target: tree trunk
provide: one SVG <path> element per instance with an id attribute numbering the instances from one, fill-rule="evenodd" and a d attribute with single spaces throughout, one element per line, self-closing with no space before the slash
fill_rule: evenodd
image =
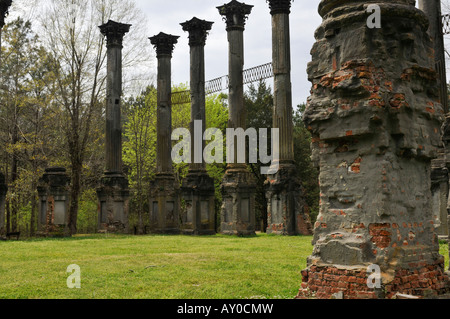
<path id="1" fill-rule="evenodd" d="M 79 199 L 81 187 L 81 175 L 82 165 L 80 165 L 78 161 L 76 163 L 72 162 L 71 186 L 70 196 L 69 217 L 69 221 L 68 225 L 71 236 L 77 233 L 77 217 L 78 213 Z"/>

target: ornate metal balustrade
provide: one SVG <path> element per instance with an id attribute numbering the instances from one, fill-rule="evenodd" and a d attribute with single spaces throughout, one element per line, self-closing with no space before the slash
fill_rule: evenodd
<path id="1" fill-rule="evenodd" d="M 273 72 L 272 63 L 271 62 L 251 68 L 250 68 L 243 71 L 243 76 L 244 84 L 247 84 L 265 79 L 273 77 Z M 207 95 L 223 91 L 228 88 L 228 75 L 220 77 L 205 82 L 205 91 Z M 172 105 L 179 104 L 190 103 L 191 99 L 190 92 L 188 91 L 181 91 L 179 92 L 173 92 L 171 96 Z"/>

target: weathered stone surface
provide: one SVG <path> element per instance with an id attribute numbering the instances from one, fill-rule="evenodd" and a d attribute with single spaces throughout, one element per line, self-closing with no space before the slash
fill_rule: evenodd
<path id="1" fill-rule="evenodd" d="M 181 188 L 182 197 L 184 201 L 184 209 L 180 211 L 181 219 L 181 229 L 183 233 L 195 235 L 208 235 L 216 233 L 215 224 L 216 219 L 215 208 L 215 195 L 214 180 L 205 172 L 193 172 L 189 173 L 183 181 Z"/>
<path id="2" fill-rule="evenodd" d="M 40 201 L 39 200 L 38 229 L 38 234 L 46 236 L 70 236 L 70 232 L 68 226 L 69 192 L 70 182 L 70 178 L 66 173 L 65 168 L 56 167 L 46 169 L 44 175 L 39 179 L 37 188 Z"/>
<path id="3" fill-rule="evenodd" d="M 180 191 L 178 183 L 173 174 L 158 173 L 152 182 L 149 200 L 149 233 L 166 234 L 178 234 L 180 231 L 180 219 L 179 215 L 180 209 Z"/>
<path id="4" fill-rule="evenodd" d="M 291 74 L 290 33 L 289 16 L 291 0 L 268 0 L 272 18 L 272 61 L 274 76 L 274 92 L 273 123 L 272 127 L 279 130 L 279 140 L 278 140 L 279 158 L 275 158 L 272 165 L 279 165 L 277 174 L 269 174 L 265 183 L 268 208 L 268 222 L 267 233 L 290 235 L 302 234 L 310 235 L 312 231 L 308 208 L 304 199 L 294 160 L 292 105 Z"/>
<path id="5" fill-rule="evenodd" d="M 440 294 L 449 290 L 448 278 L 444 271 L 443 257 L 438 254 L 438 242 L 431 210 L 431 159 L 435 158 L 440 141 L 440 128 L 443 118 L 443 110 L 439 103 L 432 43 L 427 33 L 428 21 L 425 15 L 407 0 L 377 1 L 381 9 L 382 28 L 369 29 L 367 25 L 367 1 L 355 1 L 323 0 L 318 7 L 324 23 L 316 30 L 316 42 L 311 50 L 312 60 L 307 67 L 312 88 L 304 118 L 305 123 L 312 134 L 313 161 L 320 169 L 320 212 L 314 226 L 314 252 L 308 259 L 308 268 L 302 273 L 304 282 L 300 294 L 313 291 L 319 298 L 329 298 L 334 292 L 343 291 L 345 298 L 392 298 L 396 292 L 419 295 L 430 289 Z M 368 289 L 366 268 L 372 263 L 381 267 L 382 290 Z"/>
<path id="6" fill-rule="evenodd" d="M 99 202 L 98 227 L 99 231 L 103 231 L 119 233 L 129 233 L 128 217 L 129 211 L 129 195 L 128 180 L 121 174 L 105 172 L 105 173 L 101 180 L 101 186 L 97 190 L 97 195 Z"/>
<path id="7" fill-rule="evenodd" d="M 221 209 L 221 233 L 241 235 L 253 235 L 255 231 L 255 204 L 254 206 L 256 184 L 254 179 L 251 174 L 247 171 L 245 164 L 239 164 L 237 160 L 237 144 L 235 140 L 234 147 L 234 155 L 233 162 L 228 164 L 224 175 L 222 181 L 221 187 L 223 202 Z M 233 0 L 227 4 L 217 7 L 226 22 L 226 27 L 229 46 L 229 86 L 228 103 L 229 107 L 228 128 L 239 128 L 246 129 L 246 111 L 244 103 L 243 84 L 244 48 L 243 34 L 245 27 L 245 22 L 251 12 L 253 6 Z"/>
<path id="8" fill-rule="evenodd" d="M 194 155 L 196 151 L 202 155 L 205 143 L 203 139 L 201 143 L 191 141 L 191 152 L 192 156 L 188 173 L 182 184 L 181 191 L 182 197 L 184 201 L 184 209 L 180 212 L 181 216 L 181 228 L 183 233 L 197 235 L 215 234 L 215 193 L 214 180 L 208 176 L 203 156 L 199 162 Z M 205 69 L 204 48 L 208 32 L 212 27 L 213 22 L 209 22 L 195 17 L 194 18 L 181 24 L 184 31 L 189 32 L 190 59 L 190 81 L 191 103 L 191 115 L 190 130 L 191 136 L 195 136 L 195 121 L 200 121 L 201 125 L 201 131 L 202 137 L 204 132 L 206 124 L 205 83 Z"/>
<path id="9" fill-rule="evenodd" d="M 180 193 L 179 184 L 173 173 L 171 153 L 172 116 L 171 111 L 171 64 L 172 52 L 179 36 L 166 34 L 162 32 L 150 38 L 150 40 L 156 51 L 158 60 L 157 79 L 157 134 L 156 175 L 154 180 L 152 181 L 149 202 L 149 228 L 151 233 L 180 233 L 180 221 L 179 217 L 180 209 Z"/>
<path id="10" fill-rule="evenodd" d="M 97 188 L 97 194 L 99 203 L 98 220 L 98 230 L 102 231 L 128 233 L 128 206 L 129 196 L 128 181 L 123 174 L 122 155 L 122 135 L 121 112 L 122 78 L 122 43 L 124 35 L 129 31 L 131 25 L 123 24 L 110 20 L 105 24 L 99 26 L 101 33 L 106 36 L 107 44 L 107 81 L 106 90 L 107 94 L 106 99 L 106 132 L 105 137 L 106 143 L 106 163 L 105 172 L 101 180 L 101 186 Z"/>

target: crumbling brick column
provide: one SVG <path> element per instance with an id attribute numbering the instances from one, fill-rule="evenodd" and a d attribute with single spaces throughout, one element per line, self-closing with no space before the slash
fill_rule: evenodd
<path id="1" fill-rule="evenodd" d="M 234 157 L 232 163 L 228 163 L 225 173 L 223 177 L 221 186 L 223 202 L 221 209 L 221 233 L 241 236 L 246 235 L 253 235 L 255 232 L 255 193 L 256 185 L 252 176 L 247 170 L 245 163 L 238 163 L 237 158 L 237 146 L 236 137 L 234 137 Z M 245 27 L 245 22 L 248 16 L 251 12 L 253 6 L 233 0 L 231 2 L 218 7 L 219 13 L 223 16 L 226 23 L 226 27 L 229 46 L 229 90 L 228 99 L 229 109 L 228 128 L 236 129 L 241 128 L 245 130 L 246 126 L 246 112 L 244 104 L 243 70 L 244 60 L 244 44 L 243 35 Z"/>
<path id="2" fill-rule="evenodd" d="M 70 232 L 68 226 L 69 192 L 70 182 L 70 178 L 66 173 L 66 169 L 58 167 L 46 168 L 42 178 L 39 179 L 37 188 L 40 201 L 39 200 L 38 221 L 38 230 L 37 234 L 40 235 L 53 237 L 58 236 L 70 236 Z"/>
<path id="3" fill-rule="evenodd" d="M 427 290 L 439 295 L 449 290 L 448 278 L 444 271 L 444 258 L 439 253 L 438 237 L 434 231 L 431 203 L 430 163 L 440 142 L 440 128 L 443 118 L 443 110 L 439 102 L 432 43 L 427 33 L 428 21 L 423 12 L 415 8 L 411 0 L 377 1 L 381 15 L 382 28 L 370 28 L 366 22 L 373 11 L 368 10 L 368 1 L 354 1 L 322 0 L 318 10 L 324 21 L 316 32 L 316 42 L 312 49 L 312 61 L 308 66 L 308 74 L 313 86 L 303 120 L 312 134 L 313 160 L 320 169 L 320 212 L 314 225 L 313 252 L 308 259 L 308 267 L 302 273 L 303 281 L 299 296 L 313 292 L 317 298 L 329 298 L 333 293 L 342 292 L 344 298 L 391 298 L 398 292 L 423 296 Z M 372 269 L 380 266 L 381 284 L 379 288 L 371 288 L 367 283 L 368 269 Z"/>
<path id="4" fill-rule="evenodd" d="M 113 232 L 128 233 L 128 208 L 129 196 L 128 181 L 123 173 L 122 156 L 121 98 L 122 92 L 122 44 L 124 35 L 129 31 L 130 25 L 116 22 L 109 20 L 107 23 L 99 27 L 102 34 L 106 36 L 107 44 L 107 84 L 106 89 L 107 93 L 106 102 L 106 169 L 101 181 L 101 185 L 97 190 L 97 194 L 99 202 L 99 208 L 98 225 L 99 231 L 106 231 Z"/>
<path id="5" fill-rule="evenodd" d="M 279 146 L 279 158 L 273 161 L 272 168 L 276 166 L 276 173 L 268 175 L 266 182 L 266 195 L 268 206 L 267 233 L 290 235 L 302 234 L 307 235 L 312 234 L 312 227 L 307 206 L 303 196 L 303 192 L 294 159 L 292 107 L 291 74 L 290 41 L 290 32 L 289 19 L 291 0 L 268 0 L 272 18 L 272 61 L 274 76 L 274 91 L 273 128 L 279 129 L 279 141 L 275 141 Z"/>
<path id="6" fill-rule="evenodd" d="M 157 167 L 155 179 L 152 183 L 150 192 L 149 211 L 150 232 L 155 233 L 179 233 L 180 229 L 179 213 L 180 209 L 180 191 L 178 182 L 173 173 L 171 153 L 172 116 L 171 115 L 171 61 L 173 49 L 179 37 L 167 34 L 161 33 L 150 38 L 151 44 L 155 47 L 158 61 L 157 76 L 157 144 L 156 165 Z"/>
<path id="7" fill-rule="evenodd" d="M 182 213 L 182 222 L 181 226 L 183 233 L 198 235 L 215 234 L 215 193 L 214 180 L 207 174 L 206 165 L 203 158 L 204 140 L 194 140 L 193 137 L 201 134 L 202 138 L 206 127 L 205 84 L 205 68 L 204 49 L 208 31 L 211 30 L 213 22 L 209 22 L 195 17 L 194 18 L 181 24 L 183 30 L 189 32 L 190 60 L 190 81 L 191 103 L 191 120 L 190 124 L 191 142 L 191 160 L 188 173 L 181 186 L 182 198 L 184 199 L 185 207 Z M 200 132 L 195 133 L 196 123 L 200 128 Z M 197 158 L 196 153 L 201 158 Z"/>

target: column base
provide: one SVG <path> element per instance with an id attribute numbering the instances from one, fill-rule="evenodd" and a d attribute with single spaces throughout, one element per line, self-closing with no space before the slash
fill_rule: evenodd
<path id="1" fill-rule="evenodd" d="M 380 285 L 369 287 L 368 282 L 375 284 L 372 270 L 367 267 L 377 264 L 369 264 L 352 266 L 332 265 L 316 260 L 311 263 L 308 268 L 302 271 L 302 282 L 297 298 L 309 298 L 328 299 L 333 298 L 333 294 L 340 293 L 343 299 L 392 299 L 398 293 L 427 298 L 447 295 L 450 291 L 450 282 L 448 274 L 444 269 L 444 258 L 436 253 L 416 253 L 427 249 L 424 247 L 419 248 L 401 248 L 396 251 L 399 255 L 397 260 L 393 261 L 396 265 L 380 265 Z"/>
<path id="2" fill-rule="evenodd" d="M 180 234 L 180 192 L 179 185 L 172 173 L 158 173 L 152 183 L 149 202 L 149 232 L 155 234 Z"/>
<path id="3" fill-rule="evenodd" d="M 105 173 L 101 180 L 101 186 L 97 190 L 97 194 L 99 203 L 98 226 L 98 231 L 101 232 L 122 233 L 129 234 L 129 228 L 128 220 L 129 210 L 129 194 L 128 181 L 121 173 Z"/>
<path id="4" fill-rule="evenodd" d="M 300 181 L 297 176 L 297 171 L 295 165 L 291 162 L 280 163 L 277 173 L 269 175 L 265 182 L 266 192 L 266 196 L 268 204 L 268 226 L 266 231 L 268 234 L 287 235 L 311 235 L 313 228 L 310 219 L 309 210 L 303 197 L 303 193 Z"/>
<path id="5" fill-rule="evenodd" d="M 252 175 L 244 169 L 238 168 L 231 168 L 226 170 L 222 182 L 221 188 L 223 201 L 221 209 L 221 220 L 220 233 L 229 235 L 246 236 L 255 235 L 255 193 L 256 185 Z"/>
<path id="6" fill-rule="evenodd" d="M 183 234 L 194 235 L 211 235 L 216 233 L 215 221 L 216 217 L 215 210 L 215 193 L 214 180 L 207 174 L 205 170 L 201 170 L 197 171 L 190 171 L 184 180 L 181 189 L 181 196 L 184 201 L 184 206 L 181 211 L 181 231 Z"/>

